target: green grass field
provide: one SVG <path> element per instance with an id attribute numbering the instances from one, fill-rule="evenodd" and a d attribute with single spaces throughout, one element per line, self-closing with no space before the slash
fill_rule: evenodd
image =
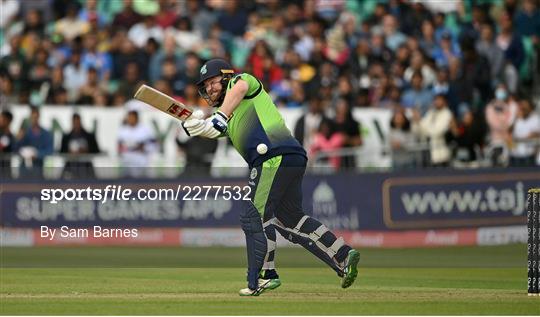
<path id="1" fill-rule="evenodd" d="M 237 295 L 238 288 L 245 287 L 244 250 L 239 248 L 65 248 L 2 248 L 0 255 L 0 313 L 4 315 L 145 315 L 436 315 L 540 315 L 540 298 L 526 296 L 526 249 L 523 244 L 509 246 L 424 249 L 361 249 L 362 256 L 359 278 L 351 288 L 344 290 L 340 288 L 337 276 L 305 251 L 297 248 L 278 249 L 277 262 L 283 285 L 258 297 L 244 298 Z"/>

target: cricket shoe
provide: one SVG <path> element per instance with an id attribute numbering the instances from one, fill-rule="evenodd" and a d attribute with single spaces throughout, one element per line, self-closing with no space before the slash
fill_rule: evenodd
<path id="1" fill-rule="evenodd" d="M 249 288 L 244 288 L 239 291 L 239 295 L 242 296 L 258 296 L 267 290 L 272 290 L 278 288 L 281 284 L 281 282 L 279 278 L 275 278 L 277 279 L 259 279 L 258 284 L 259 282 L 259 287 L 255 290 L 253 290 Z"/>
<path id="2" fill-rule="evenodd" d="M 280 285 L 281 287 L 281 282 L 279 278 L 275 278 L 273 279 L 259 279 L 259 285 L 260 289 L 261 287 L 265 289 L 266 290 L 272 290 L 278 288 Z"/>
<path id="3" fill-rule="evenodd" d="M 351 249 L 348 253 L 347 257 L 344 262 L 344 267 L 342 280 L 341 285 L 342 288 L 347 288 L 351 286 L 354 282 L 358 274 L 357 266 L 360 259 L 360 253 L 354 249 Z"/>
<path id="4" fill-rule="evenodd" d="M 239 294 L 241 296 L 258 296 L 262 293 L 263 293 L 265 289 L 259 288 L 255 290 L 253 290 L 249 288 L 242 288 L 244 289 L 240 289 Z"/>

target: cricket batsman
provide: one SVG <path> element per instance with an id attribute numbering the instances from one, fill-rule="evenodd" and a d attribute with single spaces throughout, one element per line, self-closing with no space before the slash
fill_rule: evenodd
<path id="1" fill-rule="evenodd" d="M 357 265 L 361 256 L 358 251 L 345 244 L 343 238 L 337 238 L 325 225 L 304 213 L 302 205 L 302 182 L 307 162 L 306 152 L 299 143 L 291 134 L 271 98 L 258 79 L 248 73 L 236 74 L 229 63 L 221 59 L 211 59 L 200 68 L 199 93 L 211 106 L 218 108 L 213 115 L 206 119 L 194 118 L 186 120 L 182 125 L 188 135 L 209 138 L 228 136 L 235 148 L 247 162 L 251 171 L 248 182 L 251 188 L 251 195 L 240 215 L 241 226 L 246 236 L 248 267 L 247 277 L 248 287 L 240 290 L 240 296 L 257 296 L 266 290 L 278 288 L 281 283 L 274 264 L 274 256 L 276 245 L 276 230 L 287 239 L 304 247 L 336 271 L 341 278 L 341 287 L 346 288 L 352 285 L 357 276 Z"/>

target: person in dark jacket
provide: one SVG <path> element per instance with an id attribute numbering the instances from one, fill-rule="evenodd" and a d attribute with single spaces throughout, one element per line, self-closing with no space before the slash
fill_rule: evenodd
<path id="1" fill-rule="evenodd" d="M 93 177 L 94 173 L 91 158 L 83 155 L 86 154 L 94 154 L 99 153 L 99 147 L 96 138 L 94 134 L 86 131 L 81 123 L 81 118 L 79 114 L 75 113 L 72 118 L 72 130 L 68 133 L 63 135 L 60 152 L 65 154 L 69 154 L 69 158 L 66 159 L 66 164 L 63 173 L 63 177 L 67 178 L 84 177 Z"/>

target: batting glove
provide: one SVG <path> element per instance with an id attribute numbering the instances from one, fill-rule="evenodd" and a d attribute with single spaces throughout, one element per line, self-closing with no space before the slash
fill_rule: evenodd
<path id="1" fill-rule="evenodd" d="M 181 124 L 182 127 L 188 136 L 196 136 L 200 134 L 202 132 L 205 125 L 204 114 L 205 113 L 200 110 L 198 110 L 194 112 L 190 118 Z"/>
<path id="2" fill-rule="evenodd" d="M 199 135 L 203 137 L 212 138 L 216 138 L 225 133 L 226 133 L 228 126 L 227 122 L 228 118 L 223 112 L 217 111 L 209 118 L 205 120 L 205 125 Z"/>

